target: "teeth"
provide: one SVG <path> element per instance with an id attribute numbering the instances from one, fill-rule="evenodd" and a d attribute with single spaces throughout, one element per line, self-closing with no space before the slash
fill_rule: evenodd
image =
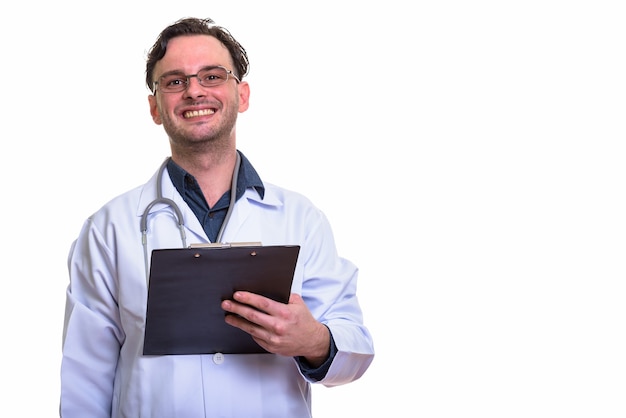
<path id="1" fill-rule="evenodd" d="M 189 111 L 185 112 L 183 116 L 186 118 L 190 118 L 194 117 L 203 116 L 209 115 L 214 113 L 215 112 L 211 109 L 203 109 L 205 110 L 201 110 Z"/>

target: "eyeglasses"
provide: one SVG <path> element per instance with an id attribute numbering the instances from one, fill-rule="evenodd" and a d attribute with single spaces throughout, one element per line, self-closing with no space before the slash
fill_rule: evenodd
<path id="1" fill-rule="evenodd" d="M 188 88 L 191 78 L 196 77 L 200 85 L 204 87 L 213 87 L 221 85 L 227 82 L 230 77 L 234 78 L 239 84 L 241 81 L 232 71 L 220 66 L 206 67 L 195 74 L 187 75 L 181 72 L 175 72 L 166 74 L 160 77 L 159 80 L 154 82 L 153 93 L 155 93 L 157 89 L 163 93 L 171 93 L 182 92 Z"/>

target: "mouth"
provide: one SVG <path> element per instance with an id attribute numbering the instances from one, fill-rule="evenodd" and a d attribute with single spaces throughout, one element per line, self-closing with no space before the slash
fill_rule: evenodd
<path id="1" fill-rule="evenodd" d="M 210 115 L 215 113 L 215 109 L 203 109 L 201 110 L 193 110 L 187 111 L 183 113 L 183 117 L 186 119 L 194 118 L 197 117 Z"/>

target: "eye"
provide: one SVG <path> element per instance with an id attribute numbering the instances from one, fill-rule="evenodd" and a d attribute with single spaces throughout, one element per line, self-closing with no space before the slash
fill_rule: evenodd
<path id="1" fill-rule="evenodd" d="M 170 75 L 172 76 L 168 76 L 163 79 L 163 85 L 166 87 L 176 87 L 187 84 L 187 79 L 185 76 L 181 75 Z"/>
<path id="2" fill-rule="evenodd" d="M 213 68 L 202 71 L 197 75 L 201 83 L 206 86 L 212 86 L 221 84 L 226 81 L 227 77 L 227 73 L 224 69 L 217 67 L 219 68 Z"/>
<path id="3" fill-rule="evenodd" d="M 208 72 L 202 75 L 202 79 L 205 81 L 210 81 L 219 80 L 223 78 L 221 73 L 218 71 L 210 71 L 212 72 Z"/>

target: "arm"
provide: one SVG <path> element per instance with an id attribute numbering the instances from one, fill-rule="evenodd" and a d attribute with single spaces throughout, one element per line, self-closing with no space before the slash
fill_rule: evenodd
<path id="1" fill-rule="evenodd" d="M 306 234 L 308 238 L 302 248 L 299 272 L 302 276 L 301 295 L 294 293 L 287 305 L 247 292 L 236 292 L 233 301 L 224 301 L 222 306 L 225 310 L 239 316 L 227 315 L 227 322 L 251 334 L 260 345 L 271 352 L 297 358 L 309 381 L 318 381 L 329 386 L 343 384 L 358 379 L 370 365 L 374 354 L 372 339 L 364 323 L 356 295 L 356 286 L 358 270 L 351 262 L 338 257 L 329 224 L 321 212 L 315 211 L 316 218 L 302 223 L 310 227 Z M 318 366 L 328 367 L 328 372 L 315 373 Z M 330 359 L 331 352 L 336 348 L 336 356 Z M 324 364 L 329 359 L 331 364 Z"/>
<path id="2" fill-rule="evenodd" d="M 61 414 L 64 418 L 79 417 L 110 417 L 113 392 L 113 384 L 121 343 L 124 338 L 121 328 L 116 299 L 116 288 L 112 273 L 113 260 L 112 253 L 103 243 L 102 238 L 91 222 L 87 221 L 70 251 L 68 263 L 70 278 L 70 283 L 67 289 L 66 307 L 62 350 L 63 354 L 61 370 Z"/>

